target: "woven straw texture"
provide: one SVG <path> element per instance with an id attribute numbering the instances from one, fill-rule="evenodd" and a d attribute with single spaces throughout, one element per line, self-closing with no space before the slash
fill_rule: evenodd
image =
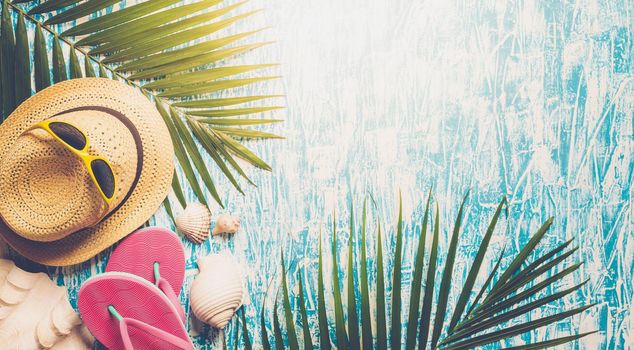
<path id="1" fill-rule="evenodd" d="M 136 89 L 119 82 L 96 78 L 88 78 L 62 82 L 40 92 L 23 103 L 0 127 L 0 233 L 13 248 L 30 259 L 43 264 L 59 266 L 75 264 L 89 259 L 139 227 L 153 214 L 167 194 L 174 168 L 172 156 L 173 150 L 168 131 L 152 103 Z M 117 191 L 114 198 L 114 210 L 101 222 L 95 223 L 103 213 L 105 204 L 82 162 L 43 130 L 36 130 L 22 135 L 24 131 L 37 122 L 51 118 L 69 122 L 83 130 L 87 134 L 90 144 L 89 154 L 105 156 L 110 161 L 117 180 Z M 104 110 L 113 110 L 124 116 L 124 121 Z M 137 178 L 137 165 L 141 166 Z"/>

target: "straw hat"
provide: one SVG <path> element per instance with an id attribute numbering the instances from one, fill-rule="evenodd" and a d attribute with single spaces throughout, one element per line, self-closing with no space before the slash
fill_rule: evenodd
<path id="1" fill-rule="evenodd" d="M 29 259 L 46 265 L 63 266 L 86 261 L 141 226 L 156 211 L 167 194 L 174 170 L 172 145 L 169 133 L 160 115 L 152 103 L 136 89 L 120 82 L 101 78 L 86 78 L 61 82 L 38 93 L 21 104 L 0 126 L 0 234 L 10 246 Z M 105 157 L 109 162 L 116 179 L 116 190 L 110 205 L 106 204 L 82 161 L 47 132 L 39 129 L 26 131 L 35 124 L 46 119 L 69 123 L 85 133 L 89 142 L 88 154 Z"/>

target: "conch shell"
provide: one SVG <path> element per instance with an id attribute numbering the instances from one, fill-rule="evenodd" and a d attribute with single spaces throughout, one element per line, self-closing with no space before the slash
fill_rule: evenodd
<path id="1" fill-rule="evenodd" d="M 211 223 L 211 212 L 207 206 L 199 203 L 190 203 L 183 212 L 175 220 L 177 229 L 183 233 L 192 243 L 200 244 L 209 238 L 209 231 Z"/>
<path id="2" fill-rule="evenodd" d="M 212 231 L 212 234 L 215 235 L 226 233 L 234 234 L 239 230 L 240 226 L 240 219 L 238 216 L 234 216 L 223 214 L 224 215 L 219 215 L 215 226 Z"/>
<path id="3" fill-rule="evenodd" d="M 190 291 L 190 302 L 193 313 L 200 320 L 216 328 L 223 329 L 243 303 L 246 293 L 244 286 L 244 280 L 243 273 L 230 254 L 226 252 L 216 254 L 211 254 L 198 260 L 200 272 L 192 283 Z"/>
<path id="4" fill-rule="evenodd" d="M 30 273 L 20 269 L 10 260 L 0 259 L 0 343 L 6 349 L 91 349 L 94 340 L 69 302 L 66 288 L 58 286 L 44 273 Z"/>

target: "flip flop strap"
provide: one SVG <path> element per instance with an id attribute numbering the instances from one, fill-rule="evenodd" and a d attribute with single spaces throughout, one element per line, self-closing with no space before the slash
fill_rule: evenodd
<path id="1" fill-rule="evenodd" d="M 134 327 L 147 333 L 172 345 L 176 346 L 184 350 L 188 350 L 193 349 L 189 342 L 172 334 L 141 321 L 129 318 L 123 318 L 119 323 L 119 328 L 124 346 L 124 350 L 134 350 L 131 339 L 128 332 L 128 327 Z"/>
<path id="2" fill-rule="evenodd" d="M 167 280 L 162 277 L 158 277 L 160 278 L 156 281 L 156 286 L 163 292 L 176 308 L 183 322 L 185 321 L 185 316 L 183 308 L 180 303 L 180 300 L 176 294 L 175 294 L 171 285 Z"/>

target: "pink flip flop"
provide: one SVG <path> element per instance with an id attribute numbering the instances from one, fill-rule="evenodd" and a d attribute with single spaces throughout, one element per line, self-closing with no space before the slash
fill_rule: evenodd
<path id="1" fill-rule="evenodd" d="M 148 281 L 134 275 L 124 273 L 112 272 L 90 278 L 82 285 L 78 297 L 78 306 L 82 320 L 97 340 L 109 349 L 118 350 L 164 349 L 169 350 L 193 350 L 194 348 L 180 319 L 177 309 L 163 293 Z"/>
<path id="2" fill-rule="evenodd" d="M 185 315 L 178 296 L 181 290 L 184 278 L 185 268 L 185 256 L 182 245 L 176 234 L 169 230 L 157 227 L 150 227 L 135 232 L 124 239 L 112 254 L 106 267 L 106 272 L 126 272 L 140 277 L 152 283 L 162 291 L 178 310 L 181 320 L 185 321 Z"/>

